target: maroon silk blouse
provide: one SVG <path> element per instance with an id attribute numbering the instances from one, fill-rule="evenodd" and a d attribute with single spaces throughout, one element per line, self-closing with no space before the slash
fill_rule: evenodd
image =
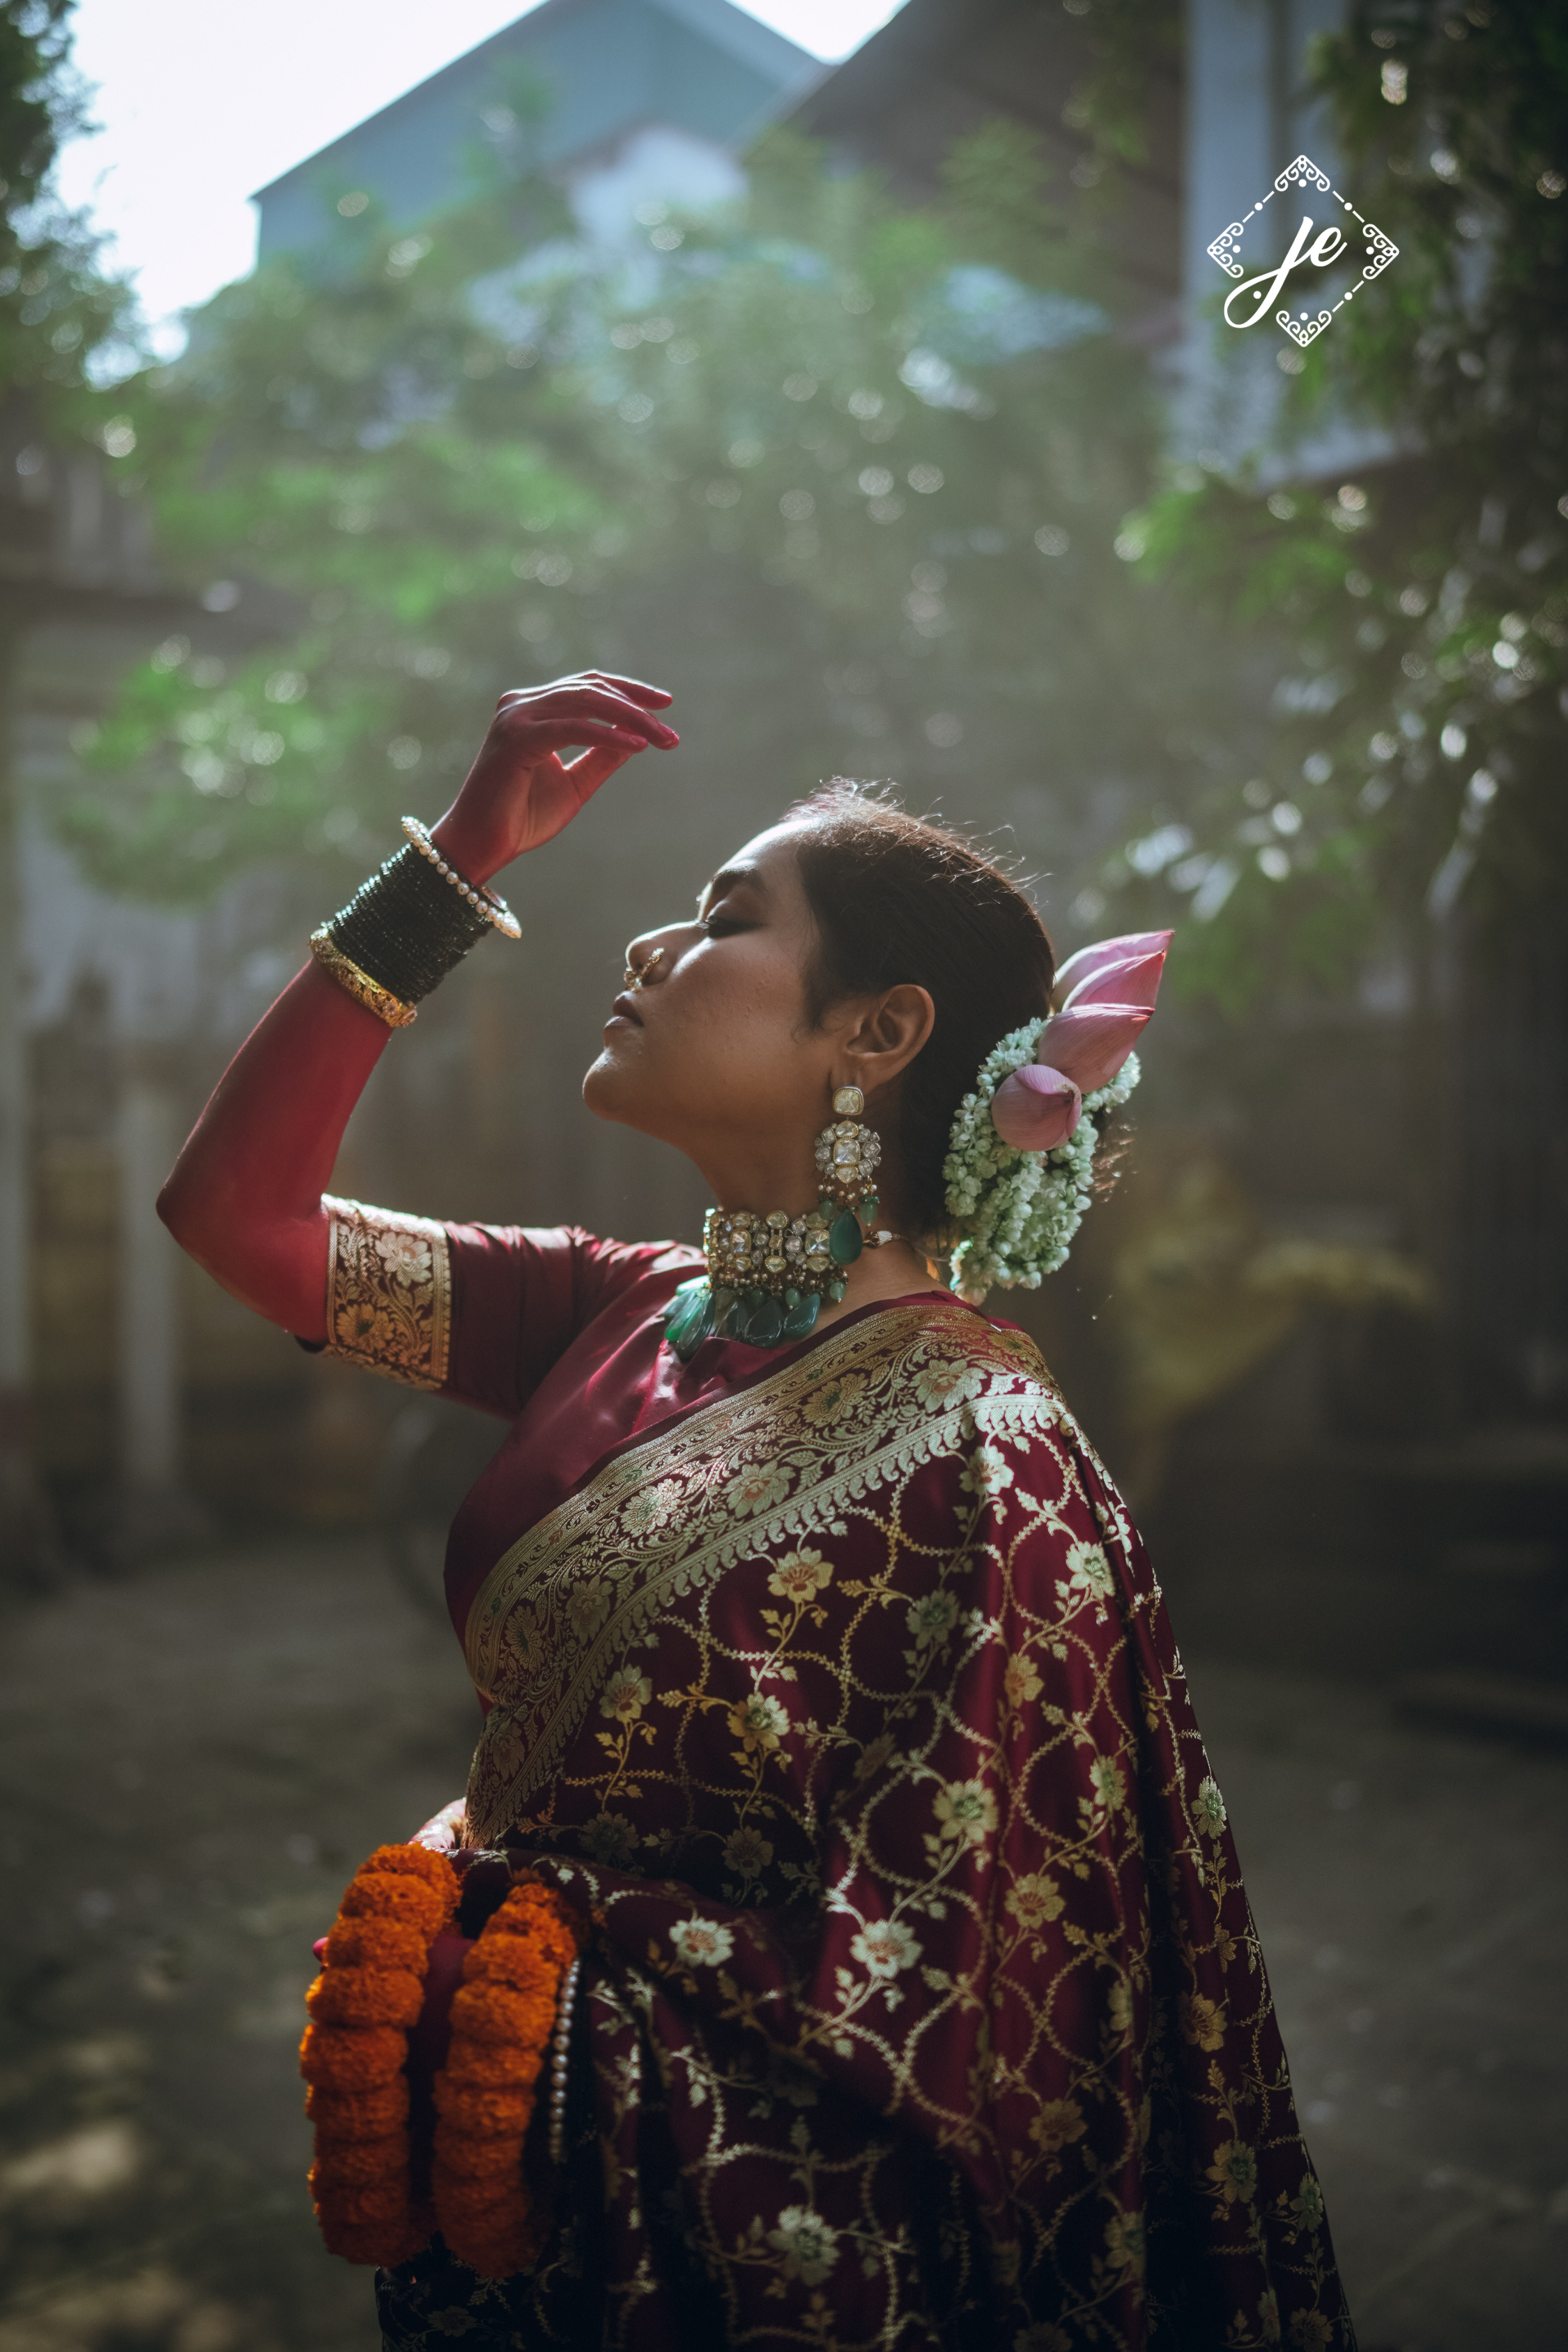
<path id="1" fill-rule="evenodd" d="M 700 1253 L 677 1244 L 619 1244 L 575 1228 L 506 1228 L 447 1223 L 452 1306 L 445 1395 L 511 1420 L 508 1436 L 456 1514 L 446 1557 L 446 1591 L 451 1619 L 461 1640 L 473 1598 L 496 1561 L 516 1538 L 558 1506 L 605 1456 L 663 1422 L 743 1388 L 818 1345 L 824 1331 L 789 1349 L 764 1349 L 710 1337 L 684 1366 L 664 1341 L 662 1313 L 678 1286 L 704 1265 Z M 826 1328 L 833 1331 L 908 1300 L 879 1301 Z"/>

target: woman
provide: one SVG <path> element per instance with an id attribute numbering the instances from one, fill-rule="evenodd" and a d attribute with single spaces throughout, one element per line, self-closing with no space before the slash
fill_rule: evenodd
<path id="1" fill-rule="evenodd" d="M 597 673 L 506 698 L 454 806 L 357 894 L 226 1072 L 162 1197 L 170 1228 L 226 1287 L 307 1343 L 513 1420 L 452 1528 L 447 1595 L 485 1714 L 463 1818 L 429 1834 L 509 1853 L 593 1927 L 573 2028 L 578 2085 L 549 2244 L 531 2273 L 488 2282 L 435 2247 L 378 2280 L 387 2344 L 978 2347 L 1351 2346 L 1353 2342 L 1218 1790 L 1207 1769 L 1160 1595 L 1121 1504 L 1028 1340 L 974 1305 L 991 1280 L 1032 1282 L 1060 1260 L 1084 1202 L 1095 1129 L 1152 1002 L 1166 934 L 1091 953 L 1073 1003 L 1049 1021 L 1054 960 L 1034 909 L 1004 876 L 950 836 L 838 787 L 803 804 L 712 877 L 693 919 L 642 934 L 584 1090 L 589 1107 L 684 1150 L 721 1204 L 700 1251 L 438 1223 L 323 1197 L 347 1118 L 394 1025 L 504 908 L 484 887 L 515 856 L 541 848 L 635 751 L 674 744 L 660 690 Z M 935 1278 L 939 1245 L 965 1297 Z"/>

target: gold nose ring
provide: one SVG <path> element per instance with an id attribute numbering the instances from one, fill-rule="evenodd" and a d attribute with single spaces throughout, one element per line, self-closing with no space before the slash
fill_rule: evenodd
<path id="1" fill-rule="evenodd" d="M 641 966 L 634 969 L 628 961 L 625 976 L 627 983 L 633 990 L 639 990 L 645 985 L 647 975 L 663 958 L 664 950 L 661 947 L 653 950 Z"/>

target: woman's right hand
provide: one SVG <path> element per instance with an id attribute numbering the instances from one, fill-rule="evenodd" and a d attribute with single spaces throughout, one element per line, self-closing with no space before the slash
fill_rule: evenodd
<path id="1" fill-rule="evenodd" d="M 483 745 L 454 803 L 431 832 L 436 844 L 470 882 L 484 882 L 514 858 L 551 839 L 568 824 L 593 793 L 633 754 L 649 747 L 672 750 L 680 739 L 654 714 L 671 701 L 669 693 L 639 681 L 595 670 L 502 695 Z M 582 756 L 568 765 L 560 755 L 569 748 L 582 747 Z"/>

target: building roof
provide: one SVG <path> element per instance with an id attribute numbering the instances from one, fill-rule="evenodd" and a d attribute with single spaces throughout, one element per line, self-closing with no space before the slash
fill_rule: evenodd
<path id="1" fill-rule="evenodd" d="M 1064 121 L 1063 110 L 1092 65 L 1083 17 L 1034 0 L 906 0 L 906 5 L 848 58 L 783 110 L 793 127 L 822 142 L 844 163 L 881 167 L 908 194 L 927 195 L 955 142 L 998 118 L 1017 121 L 1038 134 L 1060 200 L 1073 198 L 1089 163 L 1089 142 Z M 1182 86 L 1174 42 L 1168 63 L 1153 62 L 1148 158 L 1125 169 L 1126 202 L 1106 232 L 1131 283 L 1151 301 L 1169 300 L 1180 285 Z M 1172 30 L 1180 23 L 1180 0 L 1165 0 Z"/>
<path id="2" fill-rule="evenodd" d="M 487 143 L 503 152 L 510 135 L 507 114 L 526 114 L 530 98 L 548 100 L 530 159 L 552 171 L 645 123 L 667 124 L 723 148 L 737 145 L 822 76 L 818 61 L 726 0 L 546 0 L 538 6 L 258 191 L 260 257 L 319 242 L 341 194 L 362 188 L 384 205 L 394 224 L 414 221 L 461 198 Z"/>

